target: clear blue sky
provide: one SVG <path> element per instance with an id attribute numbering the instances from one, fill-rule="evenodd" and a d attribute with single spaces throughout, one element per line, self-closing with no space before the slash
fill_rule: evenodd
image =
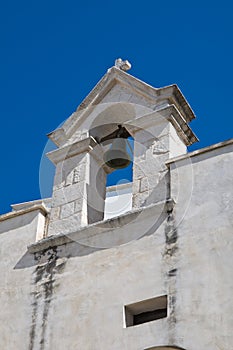
<path id="1" fill-rule="evenodd" d="M 124 1 L 82 1 L 64 0 L 18 1 L 14 0 L 2 2 L 0 16 L 0 40 L 1 48 L 0 63 L 1 133 L 0 141 L 1 151 L 0 213 L 10 211 L 10 204 L 40 198 L 39 177 L 40 160 L 47 141 L 46 134 L 53 130 L 69 116 L 118 57 L 127 58 L 132 64 L 131 74 L 156 87 L 177 83 L 195 112 L 197 119 L 190 124 L 200 140 L 195 149 L 228 139 L 233 137 L 232 97 L 233 67 L 233 40 L 232 1 L 157 1 L 153 0 L 135 1 L 130 0 Z"/>

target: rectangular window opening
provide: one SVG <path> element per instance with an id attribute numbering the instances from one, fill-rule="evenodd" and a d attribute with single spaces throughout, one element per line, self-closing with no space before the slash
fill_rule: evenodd
<path id="1" fill-rule="evenodd" d="M 128 327 L 138 325 L 167 317 L 167 295 L 163 295 L 165 296 L 154 297 L 156 298 L 149 299 L 125 306 L 125 321 L 126 327 Z"/>

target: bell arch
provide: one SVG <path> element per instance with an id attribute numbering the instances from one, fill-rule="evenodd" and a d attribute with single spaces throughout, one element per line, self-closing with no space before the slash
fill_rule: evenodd
<path id="1" fill-rule="evenodd" d="M 134 144 L 134 139 L 127 129 L 127 125 L 123 126 L 119 123 L 115 128 L 113 132 L 105 136 L 98 140 L 101 146 L 104 150 L 103 157 L 103 165 L 106 170 L 106 190 L 104 212 L 104 219 L 109 219 L 123 214 L 132 209 L 132 182 L 133 178 Z"/>

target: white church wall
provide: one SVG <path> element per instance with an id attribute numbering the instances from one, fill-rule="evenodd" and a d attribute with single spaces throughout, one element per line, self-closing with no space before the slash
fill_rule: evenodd
<path id="1" fill-rule="evenodd" d="M 106 196 L 105 203 L 104 218 L 105 220 L 114 217 L 118 216 L 131 210 L 132 208 L 132 183 L 125 183 L 127 184 L 123 184 L 115 186 L 110 186 L 106 188 Z"/>
<path id="2" fill-rule="evenodd" d="M 27 254 L 27 246 L 36 241 L 38 233 L 38 228 L 41 229 L 41 214 L 39 210 L 35 210 L 27 213 L 18 215 L 14 213 L 12 218 L 12 213 L 7 214 L 0 217 L 0 298 L 1 311 L 0 314 L 0 348 L 5 350 L 26 349 L 30 349 L 29 338 L 33 306 L 31 302 L 31 298 L 33 275 L 35 269 L 31 264 L 34 259 L 32 255 Z"/>
<path id="3" fill-rule="evenodd" d="M 232 236 L 233 219 L 232 215 L 233 209 L 233 141 L 224 146 L 213 149 L 209 148 L 206 152 L 193 152 L 188 160 L 182 159 L 171 164 L 171 191 L 177 201 L 175 211 L 178 239 L 178 248 L 175 260 L 177 264 L 176 295 L 176 323 L 175 342 L 181 344 L 188 349 L 230 349 L 232 345 L 233 313 L 232 291 L 233 287 L 232 271 L 233 257 L 232 253 L 233 249 Z M 186 198 L 191 188 L 191 197 Z M 177 192 L 179 186 L 179 195 L 175 196 Z"/>

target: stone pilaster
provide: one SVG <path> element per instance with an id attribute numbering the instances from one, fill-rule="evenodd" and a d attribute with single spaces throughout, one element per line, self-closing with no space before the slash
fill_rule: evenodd
<path id="1" fill-rule="evenodd" d="M 169 176 L 168 169 L 165 163 L 169 158 L 186 153 L 186 146 L 177 134 L 172 124 L 164 118 L 159 122 L 152 126 L 146 127 L 135 132 L 134 135 L 134 154 L 133 177 L 133 208 L 137 208 L 149 205 L 169 198 Z"/>
<path id="2" fill-rule="evenodd" d="M 92 137 L 86 139 L 53 151 L 48 154 L 48 156 L 56 166 L 56 170 L 54 182 L 52 200 L 50 220 L 48 227 L 48 235 L 52 235 L 61 233 L 65 234 L 76 230 L 80 227 L 103 219 L 106 187 L 106 173 L 103 167 L 102 160 L 102 149 Z"/>

